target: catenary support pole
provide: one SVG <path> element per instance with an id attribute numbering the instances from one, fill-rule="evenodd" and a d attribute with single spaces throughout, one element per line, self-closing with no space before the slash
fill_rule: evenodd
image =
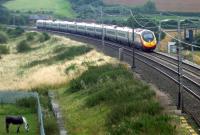
<path id="1" fill-rule="evenodd" d="M 102 30 L 102 50 L 104 53 L 105 41 L 105 30 L 103 22 L 103 8 L 101 6 L 101 16 Z"/>
<path id="2" fill-rule="evenodd" d="M 183 103 L 182 100 L 182 59 L 181 48 L 182 50 L 181 43 L 181 29 L 180 24 L 181 26 L 181 22 L 179 19 L 178 24 L 178 45 L 177 50 L 178 64 L 178 75 L 179 85 L 178 98 L 178 102 L 177 109 L 182 109 L 183 105 L 181 104 Z"/>

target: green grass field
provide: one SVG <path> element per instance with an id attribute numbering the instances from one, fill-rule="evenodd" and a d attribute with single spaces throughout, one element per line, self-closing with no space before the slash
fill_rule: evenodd
<path id="1" fill-rule="evenodd" d="M 132 74 L 126 68 L 121 65 L 114 65 L 108 64 L 103 66 L 95 67 L 91 67 L 84 73 L 79 77 L 71 81 L 68 87 L 59 91 L 59 95 L 58 97 L 62 112 L 64 116 L 64 120 L 66 121 L 66 128 L 68 129 L 68 133 L 72 135 L 117 135 L 179 135 L 184 133 L 180 133 L 176 127 L 177 123 L 175 122 L 174 118 L 169 115 L 162 114 L 162 109 L 159 104 L 155 99 L 155 93 L 151 90 L 149 86 L 143 83 L 136 79 L 134 79 Z"/>
<path id="2" fill-rule="evenodd" d="M 10 10 L 18 11 L 22 12 L 26 12 L 30 11 L 33 12 L 44 11 L 48 11 L 53 12 L 54 15 L 64 17 L 69 17 L 71 18 L 75 16 L 75 15 L 72 9 L 71 10 L 71 6 L 70 2 L 67 1 L 69 0 L 12 0 L 2 4 Z"/>
<path id="3" fill-rule="evenodd" d="M 8 104 L 4 104 L 6 105 L 1 105 L 0 108 L 0 135 L 4 135 L 7 134 L 5 128 L 5 116 L 8 115 L 21 115 L 25 116 L 28 122 L 30 127 L 30 131 L 27 133 L 24 129 L 24 125 L 21 126 L 20 131 L 20 135 L 38 135 L 39 133 L 38 125 L 37 114 L 32 112 L 32 110 L 28 108 L 20 107 L 14 105 Z M 10 129 L 10 131 L 9 135 L 16 135 L 17 126 L 13 125 L 11 125 L 9 129 Z"/>

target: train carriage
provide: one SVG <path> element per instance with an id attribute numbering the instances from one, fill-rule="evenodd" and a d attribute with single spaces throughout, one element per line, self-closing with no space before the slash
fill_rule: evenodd
<path id="1" fill-rule="evenodd" d="M 67 22 L 67 26 L 69 26 L 67 28 L 69 32 L 76 33 L 77 31 L 77 27 L 76 22 Z"/>
<path id="2" fill-rule="evenodd" d="M 44 25 L 46 21 L 42 20 L 38 20 L 36 23 L 37 28 L 40 28 L 38 29 L 43 28 L 44 28 Z"/>
<path id="3" fill-rule="evenodd" d="M 85 34 L 86 32 L 86 23 L 77 23 L 77 33 L 81 34 Z"/>
<path id="4" fill-rule="evenodd" d="M 103 26 L 101 25 L 95 24 L 94 28 L 95 26 L 95 35 L 97 38 L 101 38 L 103 33 Z"/>
<path id="5" fill-rule="evenodd" d="M 60 27 L 59 22 L 60 21 L 55 21 L 51 23 L 51 29 L 54 30 L 59 30 Z"/>
<path id="6" fill-rule="evenodd" d="M 121 42 L 122 43 L 130 45 L 132 40 L 131 41 L 132 38 L 132 29 L 131 29 L 127 27 L 118 27 L 116 28 L 117 32 L 117 41 Z M 130 35 L 131 33 L 131 36 L 128 35 Z"/>
<path id="7" fill-rule="evenodd" d="M 67 29 L 68 25 L 67 27 L 67 22 L 65 21 L 60 21 L 59 23 L 59 27 L 60 31 L 65 32 L 69 31 Z"/>
<path id="8" fill-rule="evenodd" d="M 112 41 L 116 41 L 117 39 L 117 33 L 116 26 L 105 26 L 105 38 L 108 40 Z"/>
<path id="9" fill-rule="evenodd" d="M 92 22 L 91 24 L 86 24 L 86 34 L 87 34 L 91 36 L 95 36 L 95 26 Z"/>
<path id="10" fill-rule="evenodd" d="M 53 21 L 49 20 L 48 20 L 44 22 L 43 25 L 44 29 L 48 29 L 46 30 L 50 29 L 51 29 L 51 28 Z"/>

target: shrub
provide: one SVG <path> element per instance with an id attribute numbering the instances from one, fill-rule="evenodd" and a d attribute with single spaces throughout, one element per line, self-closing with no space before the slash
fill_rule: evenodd
<path id="1" fill-rule="evenodd" d="M 24 29 L 23 29 L 19 27 L 18 27 L 14 29 L 8 29 L 7 32 L 10 37 L 17 37 L 21 35 L 25 32 Z"/>
<path id="2" fill-rule="evenodd" d="M 0 45 L 0 54 L 8 54 L 9 52 L 9 47 L 5 45 Z"/>
<path id="3" fill-rule="evenodd" d="M 20 107 L 24 107 L 29 108 L 33 111 L 31 112 L 36 112 L 37 110 L 37 103 L 36 98 L 32 97 L 27 97 L 29 98 L 23 98 L 16 101 L 16 105 Z"/>
<path id="4" fill-rule="evenodd" d="M 54 135 L 58 133 L 58 128 L 55 117 L 52 115 L 46 115 L 45 120 L 44 126 L 45 130 L 45 133 L 48 135 Z"/>
<path id="5" fill-rule="evenodd" d="M 6 33 L 2 32 L 0 32 L 0 44 L 3 43 L 7 43 L 8 39 L 8 35 L 7 37 Z"/>
<path id="6" fill-rule="evenodd" d="M 48 34 L 44 32 L 40 35 L 39 40 L 40 42 L 44 42 L 50 39 L 50 38 L 49 34 Z"/>
<path id="7" fill-rule="evenodd" d="M 19 44 L 18 44 L 16 49 L 17 49 L 18 52 L 25 52 L 29 50 L 30 50 L 30 46 L 28 44 L 26 40 L 21 40 L 23 41 L 19 42 Z"/>
<path id="8" fill-rule="evenodd" d="M 70 72 L 71 71 L 75 70 L 76 68 L 76 64 L 72 64 L 66 68 L 65 71 L 66 74 Z"/>
<path id="9" fill-rule="evenodd" d="M 26 36 L 27 41 L 31 41 L 34 40 L 34 35 L 36 34 L 32 33 L 28 33 Z"/>
<path id="10" fill-rule="evenodd" d="M 84 85 L 89 86 L 95 85 L 98 81 L 99 80 L 104 80 L 106 78 L 115 79 L 119 76 L 126 76 L 127 79 L 131 79 L 132 77 L 132 75 L 128 72 L 126 70 L 123 66 L 119 66 L 116 68 L 114 68 L 112 64 L 108 64 L 100 67 L 96 66 L 92 66 L 78 78 L 74 80 L 71 81 L 70 86 L 70 91 L 73 92 L 79 91 L 84 88 Z"/>

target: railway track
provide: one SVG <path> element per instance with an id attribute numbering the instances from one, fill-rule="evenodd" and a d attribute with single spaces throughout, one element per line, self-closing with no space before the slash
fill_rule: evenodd
<path id="1" fill-rule="evenodd" d="M 163 90 L 166 87 L 169 89 L 175 89 L 173 90 L 166 90 L 172 97 L 176 105 L 177 101 L 178 89 L 177 89 L 179 84 L 178 77 L 179 76 L 178 71 L 178 66 L 177 68 L 178 63 L 177 58 L 161 53 L 156 52 L 148 53 L 137 50 L 135 50 L 136 69 L 142 70 L 140 71 L 142 75 L 143 71 L 142 67 L 139 67 L 140 64 L 146 65 L 145 70 L 149 67 L 149 75 L 151 72 L 151 70 L 156 70 L 155 74 L 153 74 L 154 78 L 156 77 L 158 78 L 167 78 L 169 81 L 171 86 L 172 87 L 168 86 L 168 82 L 162 82 L 162 79 L 160 80 L 155 80 L 155 82 L 158 81 L 158 85 L 162 84 L 167 86 L 165 86 L 163 86 Z M 192 117 L 197 123 L 200 127 L 200 68 L 196 65 L 191 64 L 186 61 L 184 61 L 182 65 L 183 67 L 183 78 L 182 76 L 183 81 L 182 86 L 183 86 L 182 91 L 182 107 L 183 111 L 192 116 Z M 118 54 L 119 48 L 123 49 L 122 53 L 124 56 L 124 61 L 130 64 L 132 64 L 133 51 L 131 47 L 125 46 L 120 45 L 120 44 L 108 41 L 105 41 L 105 45 L 104 47 L 100 46 L 101 44 L 101 39 L 97 39 L 92 37 L 88 37 L 83 35 L 80 35 L 69 33 L 54 31 L 45 30 L 46 32 L 73 37 L 78 40 L 80 40 L 88 43 L 89 42 L 93 44 L 95 44 L 101 49 L 106 49 L 110 48 L 114 51 L 109 51 L 108 54 L 114 54 L 115 51 L 115 56 L 119 55 Z M 156 76 L 159 74 L 159 77 Z M 35 30 L 37 29 L 32 29 Z"/>

